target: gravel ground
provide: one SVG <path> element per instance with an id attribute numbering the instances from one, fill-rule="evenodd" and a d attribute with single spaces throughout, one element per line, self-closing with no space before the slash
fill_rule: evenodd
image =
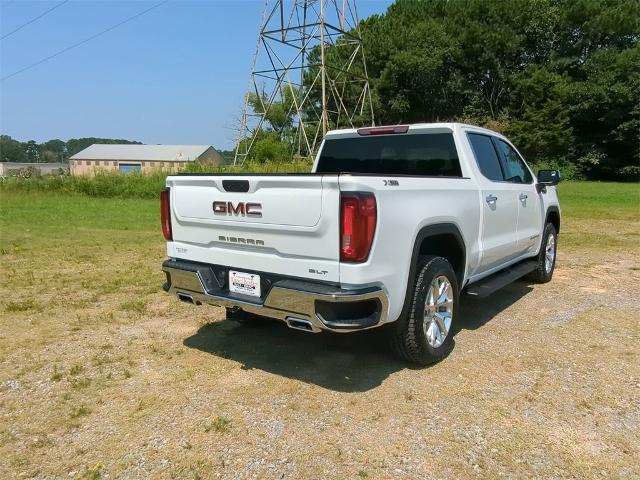
<path id="1" fill-rule="evenodd" d="M 258 479 L 377 478 L 411 479 L 508 478 L 640 478 L 640 369 L 638 359 L 640 270 L 637 252 L 562 251 L 553 282 L 545 285 L 513 284 L 485 301 L 463 298 L 454 352 L 445 360 L 428 368 L 413 368 L 392 357 L 378 332 L 348 335 L 306 334 L 273 322 L 253 328 L 222 320 L 222 308 L 186 306 L 158 291 L 161 248 L 139 247 L 107 254 L 99 244 L 83 265 L 64 269 L 45 253 L 13 258 L 13 268 L 4 270 L 2 294 L 12 293 L 14 301 L 5 303 L 0 326 L 0 478 L 254 478 Z M 146 256 L 143 262 L 131 264 L 136 255 Z M 24 278 L 27 271 L 34 277 L 30 283 Z"/>

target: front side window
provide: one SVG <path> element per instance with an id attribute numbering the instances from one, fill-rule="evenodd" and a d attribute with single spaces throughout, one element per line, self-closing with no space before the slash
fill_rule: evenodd
<path id="1" fill-rule="evenodd" d="M 490 137 L 482 134 L 469 133 L 468 136 L 470 142 L 479 168 L 484 176 L 488 179 L 494 181 L 504 181 L 504 178 L 499 159 L 496 150 Z"/>
<path id="2" fill-rule="evenodd" d="M 504 167 L 506 181 L 516 183 L 531 183 L 533 177 L 522 159 L 514 149 L 507 143 L 500 139 L 496 138 L 494 140 L 501 155 Z"/>

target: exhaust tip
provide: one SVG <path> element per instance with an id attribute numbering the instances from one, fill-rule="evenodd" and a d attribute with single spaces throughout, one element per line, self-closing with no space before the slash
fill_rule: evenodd
<path id="1" fill-rule="evenodd" d="M 181 301 L 186 303 L 195 304 L 195 303 L 191 295 L 186 294 L 182 293 L 177 293 L 177 298 Z"/>
<path id="2" fill-rule="evenodd" d="M 287 325 L 292 329 L 301 330 L 309 332 L 314 332 L 318 329 L 314 329 L 313 325 L 310 321 L 293 317 L 287 317 L 286 320 Z"/>

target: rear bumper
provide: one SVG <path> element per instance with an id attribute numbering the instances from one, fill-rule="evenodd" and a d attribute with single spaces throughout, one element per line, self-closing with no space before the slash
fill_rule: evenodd
<path id="1" fill-rule="evenodd" d="M 344 289 L 337 286 L 264 274 L 263 299 L 230 293 L 226 285 L 227 267 L 173 259 L 163 262 L 163 270 L 167 277 L 167 281 L 163 287 L 168 293 L 176 295 L 181 300 L 191 302 L 197 305 L 206 304 L 231 308 L 238 308 L 248 312 L 285 321 L 291 326 L 304 324 L 309 326 L 308 330 L 316 333 L 323 330 L 345 332 L 360 330 L 379 326 L 387 321 L 388 309 L 388 299 L 383 290 L 376 286 L 371 286 L 354 289 Z"/>

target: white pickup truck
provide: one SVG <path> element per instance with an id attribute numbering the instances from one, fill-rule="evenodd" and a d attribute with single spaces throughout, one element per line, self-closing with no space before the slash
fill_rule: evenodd
<path id="1" fill-rule="evenodd" d="M 424 365 L 443 358 L 452 349 L 460 293 L 483 297 L 525 275 L 538 282 L 549 282 L 554 270 L 560 213 L 556 187 L 560 172 L 542 169 L 535 178 L 513 145 L 503 135 L 478 127 L 454 123 L 433 123 L 329 131 L 309 174 L 182 174 L 168 177 L 161 199 L 161 219 L 169 259 L 162 264 L 167 278 L 164 289 L 187 303 L 226 306 L 228 318 L 248 322 L 269 317 L 282 320 L 291 328 L 313 332 L 349 332 L 387 325 L 391 345 L 402 358 Z"/>

